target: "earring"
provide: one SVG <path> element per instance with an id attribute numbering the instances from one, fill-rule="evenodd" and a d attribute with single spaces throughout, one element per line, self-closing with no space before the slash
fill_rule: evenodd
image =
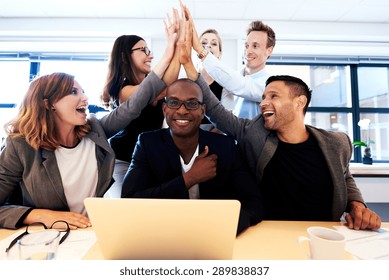
<path id="1" fill-rule="evenodd" d="M 54 112 L 56 112 L 56 109 L 53 107 L 50 109 Z"/>

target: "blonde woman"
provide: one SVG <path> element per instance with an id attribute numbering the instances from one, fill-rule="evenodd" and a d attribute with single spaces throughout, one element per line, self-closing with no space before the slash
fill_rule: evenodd
<path id="1" fill-rule="evenodd" d="M 234 99 L 233 95 L 226 90 L 216 81 L 210 76 L 200 62 L 198 67 L 200 72 L 208 84 L 210 88 L 217 98 L 220 100 L 224 107 L 230 110 L 233 110 L 234 103 Z M 213 29 L 207 29 L 200 35 L 199 39 L 202 46 L 220 60 L 222 56 L 222 41 L 217 30 Z M 202 122 L 201 128 L 207 130 L 218 132 L 220 131 L 214 128 L 207 118 L 204 118 Z"/>

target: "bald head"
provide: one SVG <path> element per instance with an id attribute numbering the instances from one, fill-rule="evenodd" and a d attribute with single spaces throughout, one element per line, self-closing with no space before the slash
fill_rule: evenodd
<path id="1" fill-rule="evenodd" d="M 172 98 L 176 98 L 184 100 L 191 95 L 192 99 L 194 96 L 198 101 L 202 102 L 203 100 L 203 95 L 200 86 L 193 81 L 187 78 L 181 78 L 172 83 L 171 85 L 167 87 L 166 97 L 167 99 Z"/>

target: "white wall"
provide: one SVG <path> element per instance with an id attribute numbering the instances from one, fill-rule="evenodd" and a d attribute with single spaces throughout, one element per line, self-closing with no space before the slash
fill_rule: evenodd
<path id="1" fill-rule="evenodd" d="M 356 181 L 357 185 L 361 191 L 364 199 L 367 202 L 382 202 L 389 203 L 389 178 L 383 178 L 361 177 L 354 177 L 355 181 Z"/>
<path id="2" fill-rule="evenodd" d="M 31 51 L 54 52 L 109 52 L 113 42 L 116 37 L 123 34 L 137 34 L 152 41 L 157 40 L 164 40 L 164 27 L 161 19 L 100 19 L 64 18 L 57 19 L 51 18 L 0 18 L 0 52 Z M 294 54 L 311 55 L 338 55 L 384 57 L 389 57 L 389 24 L 353 23 L 296 22 L 271 21 L 265 22 L 275 30 L 277 38 L 277 44 L 273 54 L 282 55 Z M 197 20 L 196 26 L 199 33 L 207 28 L 214 28 L 219 31 L 224 42 L 231 40 L 237 42 L 225 45 L 226 58 L 228 53 L 234 54 L 235 58 L 240 54 L 233 48 L 245 38 L 245 31 L 249 22 L 234 20 Z"/>

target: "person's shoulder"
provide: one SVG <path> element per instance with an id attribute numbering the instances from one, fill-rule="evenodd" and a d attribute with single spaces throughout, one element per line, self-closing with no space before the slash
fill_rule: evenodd
<path id="1" fill-rule="evenodd" d="M 93 127 L 97 125 L 97 126 L 101 126 L 100 120 L 95 113 L 90 113 L 88 116 L 87 120 L 90 126 L 91 125 L 92 127 L 92 131 L 93 129 Z"/>
<path id="2" fill-rule="evenodd" d="M 255 123 L 261 122 L 263 127 L 264 122 L 264 119 L 262 114 L 260 112 L 259 114 L 250 120 L 250 123 L 254 124 Z"/>
<path id="3" fill-rule="evenodd" d="M 24 137 L 18 136 L 9 136 L 6 138 L 5 145 L 11 145 L 9 144 L 16 145 L 28 145 L 26 139 Z"/>
<path id="4" fill-rule="evenodd" d="M 139 139 L 141 139 L 145 141 L 150 140 L 154 140 L 167 134 L 168 134 L 168 129 L 166 128 L 162 128 L 160 129 L 148 131 L 145 131 L 139 134 Z"/>
<path id="5" fill-rule="evenodd" d="M 200 134 L 206 144 L 211 145 L 219 146 L 220 148 L 224 148 L 230 145 L 236 146 L 236 140 L 231 136 L 224 134 L 207 131 L 200 129 Z"/>
<path id="6" fill-rule="evenodd" d="M 200 130 L 200 134 L 204 136 L 209 138 L 218 139 L 222 141 L 228 141 L 234 138 L 230 136 L 222 133 L 218 133 L 205 130 L 201 129 Z"/>
<path id="7" fill-rule="evenodd" d="M 103 133 L 103 128 L 101 123 L 100 122 L 100 121 L 94 113 L 92 113 L 88 115 L 87 121 L 91 128 L 91 131 L 96 132 L 100 135 Z"/>
<path id="8" fill-rule="evenodd" d="M 16 151 L 23 153 L 30 152 L 35 153 L 36 151 L 31 147 L 33 146 L 29 145 L 24 137 L 16 136 L 8 136 L 5 141 L 4 143 L 1 151 L 2 151 L 8 147 L 12 146 Z"/>
<path id="9" fill-rule="evenodd" d="M 318 134 L 320 134 L 324 137 L 329 138 L 335 140 L 335 139 L 341 141 L 348 141 L 349 137 L 345 132 L 339 131 L 326 130 L 324 129 L 308 125 L 306 127 L 312 132 L 314 132 Z"/>
<path id="10" fill-rule="evenodd" d="M 266 81 L 271 75 L 267 70 L 268 69 L 264 68 L 254 73 L 245 76 L 252 78 L 255 82 L 259 83 L 260 82 L 262 83 Z"/>
<path id="11" fill-rule="evenodd" d="M 88 120 L 92 122 L 99 122 L 99 121 L 95 113 L 90 113 L 88 116 Z"/>
<path id="12" fill-rule="evenodd" d="M 262 114 L 260 113 L 251 119 L 243 119 L 244 129 L 244 130 L 248 132 L 249 131 L 253 132 L 253 131 L 262 133 L 267 135 L 268 134 L 271 132 L 264 127 L 264 119 Z"/>

